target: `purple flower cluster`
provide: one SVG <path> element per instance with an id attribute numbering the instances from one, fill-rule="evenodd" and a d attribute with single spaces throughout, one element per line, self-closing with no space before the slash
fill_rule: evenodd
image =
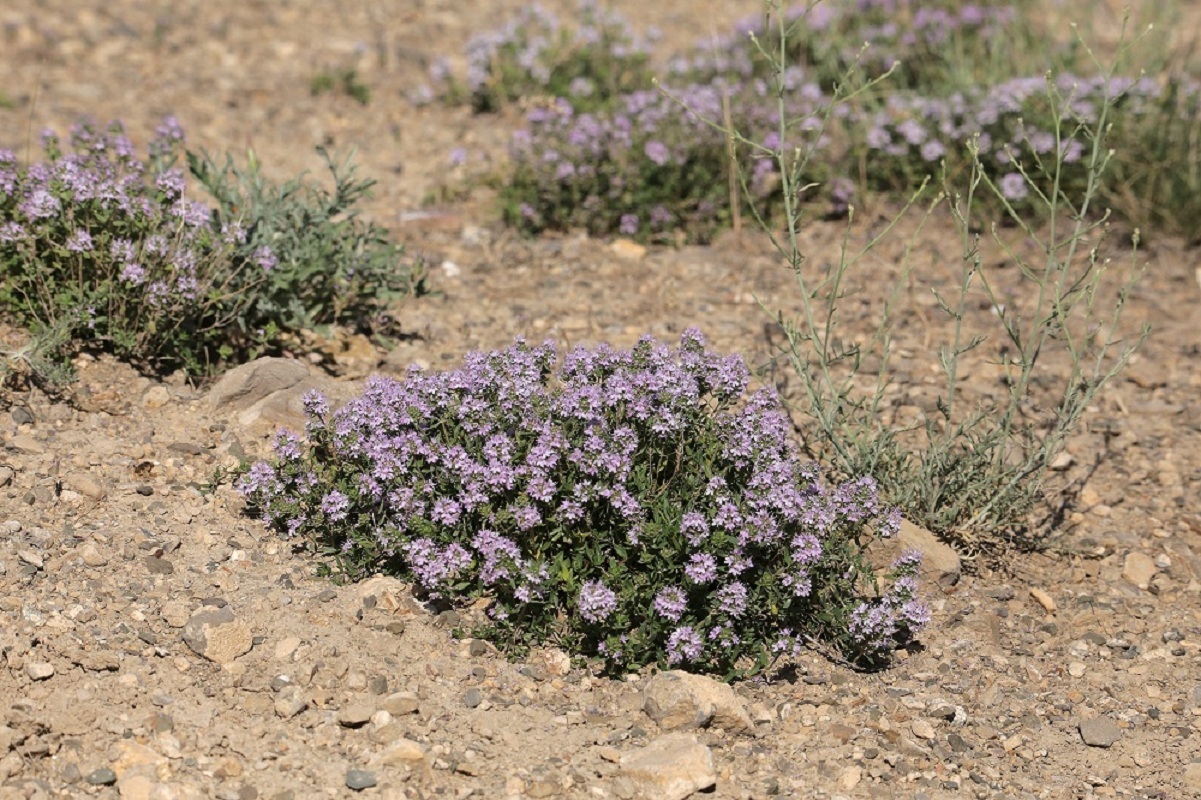
<path id="1" fill-rule="evenodd" d="M 742 359 L 712 353 L 699 331 L 689 329 L 674 349 L 646 337 L 628 351 L 605 346 L 570 350 L 556 369 L 554 346 L 519 343 L 501 352 L 467 354 L 463 368 L 441 374 L 411 370 L 405 381 L 372 378 L 362 395 L 331 414 L 320 395 L 306 395 L 308 454 L 293 433 L 279 434 L 273 464 L 258 463 L 239 479 L 239 489 L 283 535 L 317 539 L 366 570 L 397 564 L 429 594 L 445 594 L 453 584 L 495 597 L 490 617 L 502 630 L 529 631 L 534 607 L 552 619 L 571 618 L 582 643 L 617 667 L 655 660 L 729 666 L 743 649 L 776 641 L 781 627 L 810 630 L 814 585 L 854 592 L 854 576 L 824 566 L 827 540 L 848 541 L 867 527 L 885 531 L 896 522 L 891 510 L 881 508 L 869 479 L 826 490 L 820 485 L 816 468 L 799 461 L 787 417 L 766 390 L 744 398 L 749 376 Z"/>
<path id="2" fill-rule="evenodd" d="M 789 66 L 781 78 L 768 73 L 747 32 L 769 43 L 776 31 L 763 29 L 761 19 L 738 26 L 731 36 L 701 43 L 694 54 L 671 61 L 667 98 L 659 91 L 631 91 L 597 107 L 544 81 L 534 93 L 558 98 L 551 105 L 534 108 L 511 144 L 514 172 L 502 196 L 508 222 L 526 231 L 584 228 L 596 235 L 618 234 L 643 240 L 672 241 L 682 232 L 691 240 L 704 241 L 726 221 L 728 156 L 724 135 L 710 123 L 722 123 L 727 103 L 735 129 L 765 149 L 738 148 L 738 164 L 751 197 L 769 217 L 779 208 L 779 157 L 799 148 L 811 157 L 805 179 L 825 187 L 820 195 L 807 192 L 805 200 L 825 199 L 832 215 L 846 214 L 856 186 L 845 177 L 866 164 L 866 188 L 908 194 L 923 176 L 937 173 L 940 162 L 965 160 L 970 143 L 977 142 L 982 162 L 1004 198 L 1028 211 L 1034 185 L 1046 191 L 1052 172 L 1047 163 L 1063 162 L 1062 188 L 1088 179 L 1084 159 L 1087 131 L 1098 131 L 1099 114 L 1107 99 L 1133 118 L 1156 111 L 1161 91 L 1152 79 L 1081 77 L 1062 71 L 1049 86 L 1045 77 L 1019 77 L 989 86 L 980 75 L 964 81 L 964 53 L 987 50 L 992 40 L 1022 22 L 1012 5 L 967 4 L 934 8 L 911 0 L 846 0 L 790 9 Z M 835 88 L 852 64 L 869 78 L 879 75 L 899 64 L 884 85 L 889 91 L 866 95 L 852 107 L 835 102 Z M 788 143 L 777 140 L 777 98 L 782 95 L 794 131 Z"/>

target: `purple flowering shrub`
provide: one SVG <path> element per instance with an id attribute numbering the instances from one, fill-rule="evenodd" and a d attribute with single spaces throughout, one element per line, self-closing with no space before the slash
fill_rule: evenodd
<path id="1" fill-rule="evenodd" d="M 0 265 L 7 279 L 0 286 L 0 309 L 43 339 L 54 342 L 59 359 L 82 346 L 104 347 L 147 369 L 183 368 L 194 374 L 208 372 L 220 361 L 243 358 L 279 347 L 281 335 L 333 321 L 367 327 L 390 298 L 420 286 L 420 267 L 399 263 L 399 248 L 387 242 L 381 230 L 357 220 L 351 208 L 371 185 L 330 162 L 337 188 L 331 197 L 298 180 L 277 188 L 260 180 L 234 185 L 207 160 L 187 153 L 193 173 L 220 203 L 216 209 L 190 196 L 184 171 L 174 165 L 183 153 L 184 131 L 171 117 L 158 128 L 146 158 L 141 160 L 119 122 L 102 129 L 84 121 L 74 127 L 65 146 L 52 130 L 43 135 L 44 161 L 22 167 L 11 152 L 0 150 Z"/>
<path id="2" fill-rule="evenodd" d="M 172 118 L 158 128 L 146 161 L 139 158 L 119 122 L 102 129 L 86 121 L 74 126 L 65 147 L 53 130 L 42 134 L 45 161 L 22 167 L 10 151 L 0 151 L 0 266 L 6 277 L 0 289 L 0 308 L 38 335 L 51 330 L 58 331 L 65 356 L 71 341 L 101 344 L 130 359 L 154 367 L 164 363 L 196 369 L 207 362 L 215 349 L 226 304 L 221 299 L 231 280 L 226 257 L 239 235 L 234 230 L 215 228 L 209 207 L 186 196 L 184 173 L 171 165 L 180 148 L 184 135 Z"/>
<path id="3" fill-rule="evenodd" d="M 505 351 L 469 354 L 460 370 L 428 374 L 412 369 L 404 381 L 375 377 L 360 396 L 332 414 L 319 394 L 306 397 L 306 440 L 281 430 L 273 459 L 250 466 L 237 481 L 251 508 L 284 537 L 308 542 L 334 558 L 342 574 L 355 579 L 378 570 L 406 577 L 423 593 L 455 604 L 488 597 L 487 623 L 480 632 L 513 650 L 548 641 L 602 662 L 614 674 L 655 662 L 735 675 L 751 674 L 810 640 L 820 641 L 863 665 L 881 664 L 895 645 L 918 631 L 929 618 L 915 591 L 916 558 L 908 553 L 890 572 L 891 584 L 882 590 L 860 549 L 870 538 L 895 534 L 900 512 L 882 505 L 870 477 L 826 488 L 816 466 L 802 462 L 777 398 L 766 389 L 745 398 L 749 372 L 741 358 L 708 352 L 700 332 L 690 328 L 675 349 L 645 337 L 630 351 L 576 348 L 557 366 L 553 344 L 531 347 L 521 340 Z"/>
<path id="4" fill-rule="evenodd" d="M 622 94 L 650 86 L 649 47 L 655 36 L 635 37 L 623 17 L 588 0 L 581 0 L 576 28 L 565 27 L 557 17 L 536 3 L 522 9 L 518 16 L 497 30 L 475 36 L 467 46 L 468 65 L 465 88 L 454 77 L 444 62 L 435 63 L 430 76 L 442 98 L 452 102 L 469 101 L 476 112 L 493 112 L 520 99 L 530 97 L 570 98 L 572 105 L 583 112 L 607 107 Z"/>

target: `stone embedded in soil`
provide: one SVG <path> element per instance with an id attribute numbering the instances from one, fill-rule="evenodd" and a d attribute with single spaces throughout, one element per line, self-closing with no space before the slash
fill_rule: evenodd
<path id="1" fill-rule="evenodd" d="M 83 495 L 94 500 L 99 500 L 104 498 L 106 494 L 106 490 L 103 484 L 95 478 L 86 474 L 74 474 L 67 477 L 64 483 L 71 488 Z"/>
<path id="2" fill-rule="evenodd" d="M 962 572 L 961 560 L 953 548 L 939 540 L 933 533 L 902 518 L 899 534 L 891 539 L 874 541 L 868 548 L 868 556 L 874 564 L 885 568 L 905 550 L 918 550 L 923 555 L 919 576 L 924 585 L 936 584 L 946 590 L 958 583 Z"/>
<path id="3" fill-rule="evenodd" d="M 371 772 L 366 770 L 354 768 L 347 771 L 345 781 L 346 786 L 352 790 L 359 791 L 376 786 L 377 782 L 375 775 Z"/>
<path id="4" fill-rule="evenodd" d="M 1126 556 L 1122 572 L 1122 576 L 1125 580 L 1143 590 L 1147 590 L 1157 570 L 1154 560 L 1140 552 L 1131 552 Z"/>
<path id="5" fill-rule="evenodd" d="M 26 672 L 30 679 L 37 681 L 47 680 L 55 674 L 55 668 L 52 664 L 44 662 L 33 662 L 26 665 Z"/>
<path id="6" fill-rule="evenodd" d="M 337 720 L 341 726 L 349 728 L 358 728 L 370 721 L 372 716 L 375 712 L 375 708 L 367 703 L 359 702 L 352 702 L 338 711 Z"/>
<path id="7" fill-rule="evenodd" d="M 665 730 L 714 726 L 734 732 L 746 731 L 754 726 L 743 703 L 730 686 L 708 677 L 676 670 L 657 674 L 649 681 L 643 690 L 643 710 Z"/>
<path id="8" fill-rule="evenodd" d="M 682 800 L 695 792 L 705 790 L 716 785 L 717 779 L 711 750 L 690 734 L 672 733 L 657 738 L 642 749 L 625 754 L 621 760 L 620 775 L 630 781 L 643 795 L 660 800 Z"/>
<path id="9" fill-rule="evenodd" d="M 222 665 L 228 664 L 250 651 L 253 645 L 253 637 L 249 627 L 246 623 L 235 616 L 229 607 L 222 608 L 206 608 L 194 613 L 184 626 L 182 637 L 185 643 L 198 655 Z"/>
<path id="10" fill-rule="evenodd" d="M 420 702 L 418 697 L 414 692 L 400 691 L 389 695 L 382 703 L 382 707 L 395 717 L 401 717 L 419 712 Z"/>
<path id="11" fill-rule="evenodd" d="M 87 775 L 85 779 L 87 783 L 100 786 L 105 786 L 114 784 L 117 780 L 117 775 L 111 768 L 98 768 Z"/>
<path id="12" fill-rule="evenodd" d="M 1054 614 L 1057 610 L 1057 605 L 1054 599 L 1045 591 L 1039 588 L 1035 587 L 1030 589 L 1030 596 L 1049 614 Z"/>
<path id="13" fill-rule="evenodd" d="M 281 690 L 275 699 L 273 705 L 276 715 L 284 719 L 289 719 L 303 712 L 308 706 L 308 702 L 297 687 L 291 686 Z"/>
<path id="14" fill-rule="evenodd" d="M 1102 716 L 1088 719 L 1083 719 L 1079 722 L 1078 729 L 1083 742 L 1090 747 L 1109 748 L 1120 739 L 1122 734 L 1121 730 L 1113 720 L 1107 717 Z"/>
<path id="15" fill-rule="evenodd" d="M 248 407 L 274 393 L 292 387 L 309 376 L 309 370 L 305 365 L 293 359 L 270 357 L 264 357 L 228 370 L 208 393 L 208 399 L 214 409 L 230 407 L 240 410 Z"/>

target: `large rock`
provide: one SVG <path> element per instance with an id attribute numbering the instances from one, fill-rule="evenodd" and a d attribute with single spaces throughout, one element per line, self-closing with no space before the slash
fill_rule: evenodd
<path id="1" fill-rule="evenodd" d="M 264 357 L 237 367 L 227 372 L 209 392 L 208 401 L 213 411 L 225 413 L 243 428 L 256 435 L 268 435 L 280 427 L 303 431 L 306 420 L 303 404 L 304 395 L 313 390 L 323 392 L 332 408 L 349 398 L 352 388 L 350 384 L 333 380 L 322 372 L 293 359 Z"/>
<path id="2" fill-rule="evenodd" d="M 645 712 L 665 730 L 714 726 L 734 733 L 751 729 L 753 724 L 743 702 L 728 685 L 707 677 L 676 670 L 658 674 L 649 681 L 643 691 L 643 707 Z"/>
<path id="3" fill-rule="evenodd" d="M 184 626 L 182 637 L 184 641 L 196 654 L 222 665 L 228 664 L 251 650 L 253 643 L 253 637 L 249 626 L 243 621 L 235 616 L 229 607 L 203 609 L 193 614 Z"/>
<path id="4" fill-rule="evenodd" d="M 692 735 L 676 733 L 659 737 L 640 750 L 626 754 L 621 760 L 620 775 L 632 784 L 634 789 L 645 798 L 656 800 L 682 800 L 695 792 L 708 789 L 716 784 L 717 779 L 711 751 Z"/>
<path id="5" fill-rule="evenodd" d="M 961 574 L 961 561 L 954 549 L 940 540 L 930 531 L 903 519 L 898 535 L 892 539 L 875 541 L 868 549 L 868 556 L 871 562 L 881 569 L 887 568 L 904 550 L 917 550 L 922 553 L 923 559 L 919 577 L 924 585 L 936 584 L 944 589 L 949 589 L 959 581 Z"/>

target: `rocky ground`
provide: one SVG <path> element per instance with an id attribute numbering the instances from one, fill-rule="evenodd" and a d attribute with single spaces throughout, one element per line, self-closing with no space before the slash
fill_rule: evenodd
<path id="1" fill-rule="evenodd" d="M 446 156 L 457 145 L 471 149 L 470 171 L 500 159 L 511 118 L 475 120 L 462 110 L 412 107 L 405 98 L 435 54 L 456 54 L 480 19 L 498 19 L 519 4 L 477 1 L 408 3 L 400 13 L 375 3 L 349 2 L 327 10 L 280 2 L 158 3 L 118 0 L 100 5 L 50 0 L 0 5 L 8 109 L 0 109 L 0 146 L 22 151 L 30 130 L 70 124 L 79 113 L 122 118 L 141 142 L 164 112 L 178 115 L 197 147 L 255 150 L 278 177 L 317 166 L 313 145 L 357 145 L 364 171 L 381 181 L 368 213 L 430 259 L 435 294 L 410 302 L 398 314 L 411 338 L 387 352 L 355 338 L 330 344 L 323 358 L 242 367 L 214 387 L 146 378 L 105 358 L 83 358 L 69 403 L 32 392 L 8 396 L 0 428 L 0 797 L 249 798 L 384 797 L 681 797 L 916 798 L 1201 797 L 1201 376 L 1196 253 L 1156 238 L 1138 255 L 1148 273 L 1127 304 L 1131 326 L 1151 320 L 1156 332 L 1123 376 L 1099 397 L 1056 480 L 1074 498 L 1046 553 L 966 566 L 958 580 L 927 581 L 935 621 L 889 671 L 864 675 L 807 652 L 787 679 L 725 687 L 707 679 L 673 673 L 600 680 L 551 650 L 512 664 L 486 643 L 453 639 L 454 618 L 429 613 L 391 578 L 338 587 L 314 576 L 314 563 L 244 516 L 233 490 L 207 486 L 215 468 L 264 453 L 276 423 L 296 425 L 298 394 L 312 384 L 346 399 L 368 372 L 455 366 L 466 349 L 504 346 L 516 335 L 627 345 L 647 331 L 669 340 L 698 323 L 715 346 L 762 364 L 780 335 L 755 301 L 793 311 L 791 276 L 754 236 L 727 237 L 712 247 L 659 251 L 571 236 L 519 241 L 499 226 L 484 190 L 418 215 L 422 199 L 450 177 Z M 948 330 L 923 289 L 946 282 L 958 253 L 955 232 L 935 218 L 910 255 L 918 286 L 902 315 L 893 406 L 902 420 L 933 398 L 936 349 Z M 749 11 L 721 3 L 616 4 L 678 45 Z M 315 68 L 357 65 L 374 94 L 369 105 L 307 91 Z M 813 223 L 802 242 L 815 269 L 836 260 L 843 231 L 838 223 Z M 865 260 L 858 286 L 892 276 L 909 237 L 901 233 Z M 981 362 L 966 377 L 976 397 L 996 390 L 996 376 Z M 850 336 L 869 330 L 870 309 L 846 317 Z M 1038 390 L 1047 392 L 1064 365 L 1051 361 Z M 881 223 L 869 212 L 853 235 L 860 240 Z M 1005 258 L 992 253 L 985 264 L 1007 281 Z"/>

